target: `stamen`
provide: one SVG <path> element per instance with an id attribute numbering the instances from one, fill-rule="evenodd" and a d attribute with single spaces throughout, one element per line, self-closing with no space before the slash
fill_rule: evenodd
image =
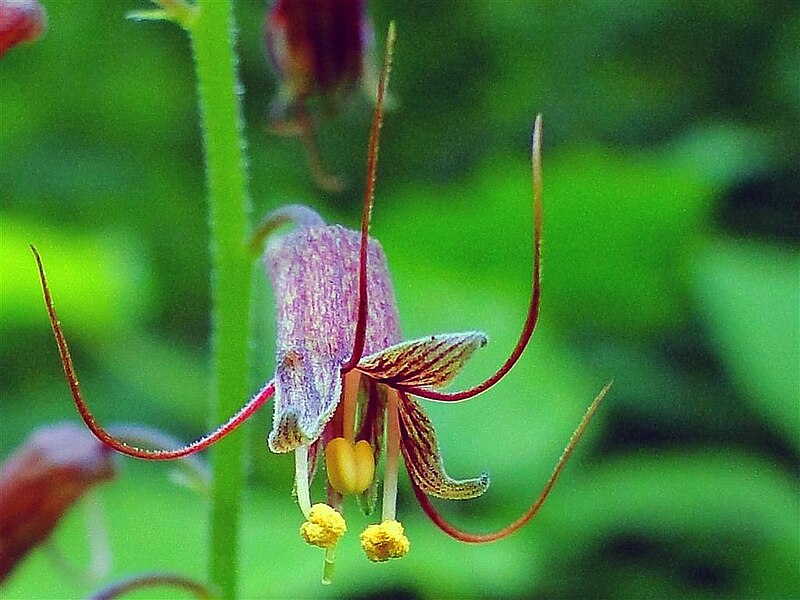
<path id="1" fill-rule="evenodd" d="M 419 387 L 402 387 L 403 390 L 414 395 L 435 401 L 448 402 L 455 402 L 469 399 L 489 389 L 503 378 L 516 363 L 525 349 L 532 335 L 538 320 L 540 304 L 541 245 L 543 212 L 542 205 L 541 133 L 542 125 L 542 115 L 537 115 L 532 136 L 532 151 L 531 155 L 533 187 L 533 242 L 532 287 L 531 296 L 526 320 L 519 338 L 511 354 L 500 368 L 490 377 L 483 382 L 466 390 L 455 392 L 441 392 Z"/>
<path id="2" fill-rule="evenodd" d="M 323 573 L 321 581 L 322 585 L 330 585 L 332 582 L 335 564 L 335 556 L 336 546 L 330 548 L 326 548 L 323 567 Z"/>
<path id="3" fill-rule="evenodd" d="M 360 538 L 361 545 L 368 559 L 373 562 L 384 562 L 390 559 L 403 557 L 409 551 L 410 543 L 404 532 L 402 524 L 395 520 L 385 520 L 380 524 L 374 524 L 369 526 L 361 533 Z"/>
<path id="4" fill-rule="evenodd" d="M 31 244 L 30 248 L 36 260 L 49 319 L 56 341 L 63 369 L 72 395 L 73 401 L 83 421 L 96 438 L 120 453 L 136 458 L 150 460 L 171 460 L 187 456 L 200 451 L 215 443 L 235 430 L 259 409 L 275 392 L 275 381 L 270 381 L 249 401 L 223 425 L 193 442 L 182 447 L 172 450 L 149 450 L 130 445 L 112 435 L 100 425 L 84 400 L 72 361 L 68 345 L 64 335 L 53 303 L 41 257 L 35 247 Z"/>
<path id="5" fill-rule="evenodd" d="M 382 125 L 385 91 L 388 83 L 391 66 L 395 36 L 395 29 L 394 22 L 390 22 L 387 36 L 383 67 L 379 84 L 368 149 L 367 170 L 364 205 L 362 214 L 361 235 L 359 258 L 359 295 L 353 351 L 350 358 L 342 368 L 344 372 L 350 371 L 357 365 L 363 354 L 366 337 L 366 331 L 368 311 L 367 270 L 368 241 L 370 222 L 373 204 L 379 146 L 380 130 Z"/>
<path id="6" fill-rule="evenodd" d="M 301 510 L 306 518 L 309 518 L 311 507 L 309 480 L 308 447 L 304 445 L 298 447 L 295 451 L 295 484 L 297 499 Z"/>
<path id="7" fill-rule="evenodd" d="M 398 459 L 400 444 L 400 427 L 398 411 L 398 392 L 390 388 L 387 394 L 387 444 L 383 491 L 382 517 L 383 521 L 395 519 L 398 478 Z"/>
<path id="8" fill-rule="evenodd" d="M 308 544 L 327 549 L 334 548 L 347 530 L 345 521 L 341 514 L 331 507 L 323 503 L 319 503 L 311 507 L 307 519 L 300 528 L 301 535 Z"/>

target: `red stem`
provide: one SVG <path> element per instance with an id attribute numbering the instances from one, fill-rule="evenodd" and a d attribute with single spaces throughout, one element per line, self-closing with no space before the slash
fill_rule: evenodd
<path id="1" fill-rule="evenodd" d="M 49 288 L 41 258 L 35 247 L 29 246 L 35 257 L 46 304 L 48 315 L 57 344 L 63 369 L 75 404 L 83 420 L 92 433 L 102 442 L 119 452 L 137 458 L 151 460 L 171 460 L 187 456 L 203 450 L 233 431 L 259 409 L 273 394 L 275 390 L 274 381 L 268 382 L 260 391 L 223 425 L 193 442 L 182 447 L 172 450 L 149 450 L 130 445 L 113 436 L 98 423 L 83 397 L 72 361 L 68 345 L 60 325 Z"/>
<path id="2" fill-rule="evenodd" d="M 490 377 L 483 382 L 466 390 L 455 392 L 441 392 L 425 388 L 398 386 L 405 392 L 434 401 L 451 402 L 466 400 L 475 396 L 490 388 L 498 382 L 508 373 L 518 360 L 525 349 L 534 331 L 539 316 L 541 288 L 540 284 L 541 262 L 542 214 L 541 133 L 543 119 L 538 115 L 535 121 L 532 136 L 532 150 L 533 226 L 532 291 L 526 320 L 519 338 L 512 352 L 503 365 Z"/>
<path id="3" fill-rule="evenodd" d="M 154 587 L 168 587 L 177 588 L 193 594 L 196 598 L 207 599 L 216 597 L 207 586 L 202 583 L 182 576 L 169 573 L 149 573 L 131 577 L 111 584 L 91 595 L 90 600 L 110 600 L 121 597 L 125 594 Z"/>

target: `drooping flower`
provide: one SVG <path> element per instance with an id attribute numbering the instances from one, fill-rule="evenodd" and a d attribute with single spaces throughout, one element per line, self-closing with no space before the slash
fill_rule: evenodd
<path id="1" fill-rule="evenodd" d="M 0 583 L 28 553 L 46 541 L 67 511 L 80 500 L 86 505 L 91 555 L 90 567 L 85 574 L 90 581 L 104 577 L 111 567 L 111 554 L 99 503 L 91 494 L 97 484 L 116 478 L 117 472 L 113 451 L 87 430 L 72 423 L 57 423 L 36 429 L 21 446 L 0 465 Z M 128 444 L 144 444 L 150 447 L 163 448 L 179 445 L 177 439 L 152 428 L 133 425 L 114 425 L 108 429 L 118 441 Z M 207 492 L 209 477 L 207 466 L 199 457 L 190 456 L 178 462 L 172 478 L 196 491 Z"/>
<path id="2" fill-rule="evenodd" d="M 365 0 L 276 0 L 265 17 L 265 39 L 267 52 L 280 78 L 280 88 L 270 107 L 270 118 L 273 131 L 283 135 L 299 135 L 305 147 L 312 176 L 321 188 L 330 191 L 340 191 L 344 185 L 337 178 L 326 173 L 315 140 L 315 120 L 320 113 L 332 114 L 358 87 L 371 64 L 368 52 L 374 32 L 365 10 Z M 311 109 L 311 103 L 321 104 L 316 111 Z"/>
<path id="3" fill-rule="evenodd" d="M 12 570 L 30 551 L 48 538 L 67 510 L 99 483 L 113 478 L 116 471 L 109 448 L 99 442 L 82 428 L 70 423 L 61 423 L 39 428 L 10 456 L 0 466 L 0 582 L 6 578 Z"/>
<path id="4" fill-rule="evenodd" d="M 35 41 L 43 35 L 46 29 L 46 16 L 44 10 L 37 0 L 0 0 L 0 58 L 10 49 L 19 44 Z"/>
<path id="5" fill-rule="evenodd" d="M 537 514 L 610 386 L 606 386 L 590 405 L 540 494 L 518 519 L 495 534 L 468 534 L 446 521 L 431 504 L 430 497 L 459 500 L 479 497 L 490 485 L 487 474 L 460 480 L 450 477 L 445 470 L 435 429 L 417 398 L 453 403 L 473 398 L 498 383 L 517 362 L 531 338 L 539 313 L 542 215 L 541 192 L 541 118 L 537 116 L 532 137 L 533 216 L 532 289 L 527 318 L 515 348 L 497 371 L 482 383 L 460 392 L 441 391 L 455 378 L 471 355 L 488 341 L 483 332 L 437 334 L 404 342 L 385 253 L 369 232 L 383 105 L 391 54 L 388 50 L 379 86 L 369 146 L 366 191 L 360 232 L 325 224 L 319 215 L 305 206 L 289 205 L 270 214 L 253 237 L 255 247 L 269 237 L 264 258 L 275 295 L 277 314 L 276 368 L 274 377 L 223 426 L 187 446 L 169 451 L 148 451 L 119 442 L 96 422 L 82 397 L 39 258 L 36 253 L 48 311 L 73 398 L 85 422 L 98 438 L 123 453 L 140 458 L 166 460 L 201 451 L 232 431 L 274 395 L 274 419 L 267 446 L 275 453 L 295 453 L 295 489 L 299 505 L 307 521 L 300 528 L 304 541 L 327 550 L 324 581 L 330 579 L 335 547 L 347 528 L 342 512 L 343 496 L 357 495 L 368 514 L 377 501 L 378 483 L 376 468 L 381 454 L 385 455 L 380 522 L 367 527 L 359 537 L 368 559 L 378 562 L 403 556 L 411 547 L 396 513 L 398 472 L 401 455 L 413 490 L 425 513 L 447 534 L 463 542 L 480 543 L 501 539 L 519 529 Z M 327 502 L 312 503 L 310 486 L 321 462 L 325 467 Z M 279 225 L 294 224 L 294 230 L 279 236 L 274 234 Z"/>

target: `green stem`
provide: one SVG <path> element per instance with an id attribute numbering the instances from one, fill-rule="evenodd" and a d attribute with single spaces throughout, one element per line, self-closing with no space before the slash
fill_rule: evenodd
<path id="1" fill-rule="evenodd" d="M 226 421 L 247 397 L 248 345 L 251 284 L 251 263 L 246 244 L 249 233 L 248 211 L 249 207 L 244 156 L 243 128 L 238 94 L 232 4 L 231 0 L 198 0 L 198 12 L 188 25 L 194 50 L 207 170 L 211 240 L 212 293 L 212 346 L 215 389 L 212 398 L 212 420 L 215 424 Z M 238 594 L 238 569 L 241 499 L 244 477 L 243 464 L 244 438 L 240 431 L 217 443 L 211 454 L 213 479 L 211 493 L 209 580 L 221 590 L 224 598 L 236 598 Z"/>

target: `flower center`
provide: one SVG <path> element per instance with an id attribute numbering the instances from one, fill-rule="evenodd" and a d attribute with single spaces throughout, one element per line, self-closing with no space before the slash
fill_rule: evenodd
<path id="1" fill-rule="evenodd" d="M 329 481 L 334 490 L 345 495 L 362 493 L 369 487 L 373 480 L 375 471 L 374 452 L 370 444 L 365 440 L 361 440 L 355 443 L 342 437 L 338 437 L 329 441 L 325 448 L 325 461 Z"/>

